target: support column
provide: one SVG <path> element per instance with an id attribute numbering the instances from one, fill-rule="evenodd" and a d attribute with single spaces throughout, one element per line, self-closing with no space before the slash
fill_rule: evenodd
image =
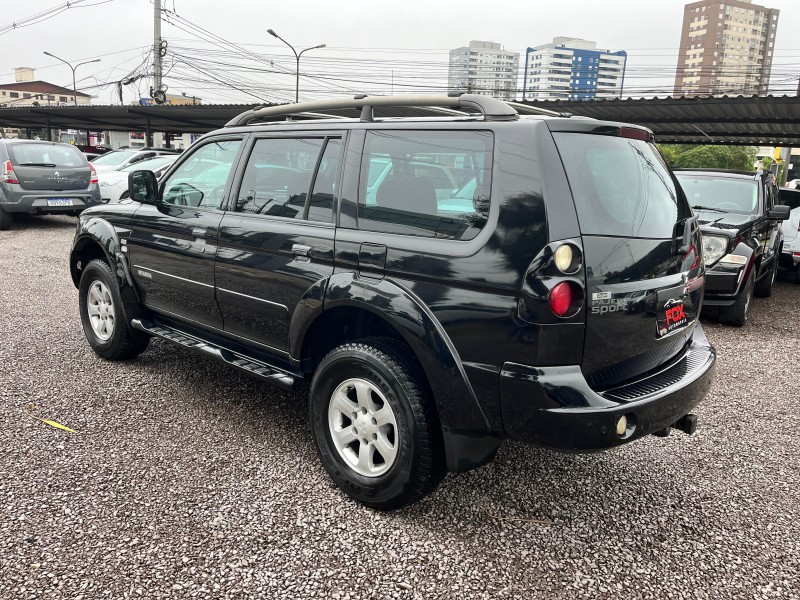
<path id="1" fill-rule="evenodd" d="M 50 119 L 49 115 L 45 115 L 46 132 L 46 136 L 48 141 L 53 141 L 52 138 L 52 133 L 51 128 Z"/>
<path id="2" fill-rule="evenodd" d="M 153 140 L 151 126 L 150 121 L 150 117 L 146 115 L 146 127 L 145 131 L 146 135 L 146 147 L 153 147 Z"/>

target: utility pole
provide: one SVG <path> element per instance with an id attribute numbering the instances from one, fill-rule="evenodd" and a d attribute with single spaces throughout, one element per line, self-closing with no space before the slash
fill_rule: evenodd
<path id="1" fill-rule="evenodd" d="M 153 88 L 151 95 L 156 103 L 160 104 L 159 100 L 161 96 L 162 84 L 161 25 L 161 0 L 153 0 L 154 8 L 154 28 L 153 57 L 154 79 Z"/>

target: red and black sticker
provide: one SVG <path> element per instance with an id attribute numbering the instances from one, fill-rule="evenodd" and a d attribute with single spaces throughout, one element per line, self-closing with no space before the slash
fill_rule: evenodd
<path id="1" fill-rule="evenodd" d="M 686 308 L 682 299 L 671 299 L 666 301 L 659 311 L 657 321 L 657 331 L 658 337 L 663 337 L 686 326 L 690 320 L 687 314 Z"/>

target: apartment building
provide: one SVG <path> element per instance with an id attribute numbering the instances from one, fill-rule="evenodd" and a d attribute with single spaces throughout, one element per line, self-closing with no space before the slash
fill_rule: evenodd
<path id="1" fill-rule="evenodd" d="M 519 53 L 504 50 L 499 43 L 484 41 L 470 41 L 468 46 L 451 50 L 449 54 L 449 67 L 448 86 L 449 90 L 492 96 L 505 100 L 515 100 L 517 96 L 517 83 L 519 67 Z"/>
<path id="2" fill-rule="evenodd" d="M 577 38 L 555 37 L 551 43 L 527 48 L 523 81 L 523 100 L 583 100 L 597 98 L 619 98 L 623 92 L 627 54 L 624 50 L 616 51 L 598 49 L 596 42 Z"/>
<path id="3" fill-rule="evenodd" d="M 778 19 L 781 11 L 754 4 L 748 0 L 702 0 L 685 5 L 674 90 L 675 96 L 720 95 L 767 95 Z"/>

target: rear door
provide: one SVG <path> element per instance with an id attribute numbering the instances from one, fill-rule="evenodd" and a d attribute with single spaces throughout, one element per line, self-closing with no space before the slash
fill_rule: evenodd
<path id="1" fill-rule="evenodd" d="M 601 135 L 566 131 L 553 133 L 566 171 L 579 218 L 585 260 L 588 310 L 583 365 L 583 372 L 590 384 L 597 388 L 607 387 L 653 369 L 680 352 L 690 337 L 700 309 L 702 290 L 699 233 L 692 234 L 690 248 L 679 252 L 684 226 L 690 227 L 692 214 L 685 197 L 643 129 L 606 128 L 618 135 Z"/>
<path id="2" fill-rule="evenodd" d="M 243 142 L 242 135 L 214 139 L 197 145 L 173 171 L 160 187 L 160 200 L 156 205 L 144 204 L 136 211 L 128 244 L 130 260 L 135 278 L 143 294 L 144 304 L 167 316 L 222 330 L 222 321 L 214 291 L 214 265 L 219 225 L 223 215 L 223 205 Z"/>
<path id="3" fill-rule="evenodd" d="M 86 190 L 89 186 L 91 173 L 89 165 L 83 154 L 76 148 L 70 145 L 45 142 L 8 144 L 9 159 L 22 189 L 34 191 L 67 191 Z"/>
<path id="4" fill-rule="evenodd" d="M 338 195 L 343 138 L 342 133 L 304 133 L 278 137 L 254 136 L 240 184 L 220 225 L 216 269 L 216 290 L 226 333 L 255 342 L 282 353 L 288 351 L 288 336 L 291 319 L 300 301 L 320 304 L 324 296 L 324 283 L 333 271 L 335 202 Z"/>

